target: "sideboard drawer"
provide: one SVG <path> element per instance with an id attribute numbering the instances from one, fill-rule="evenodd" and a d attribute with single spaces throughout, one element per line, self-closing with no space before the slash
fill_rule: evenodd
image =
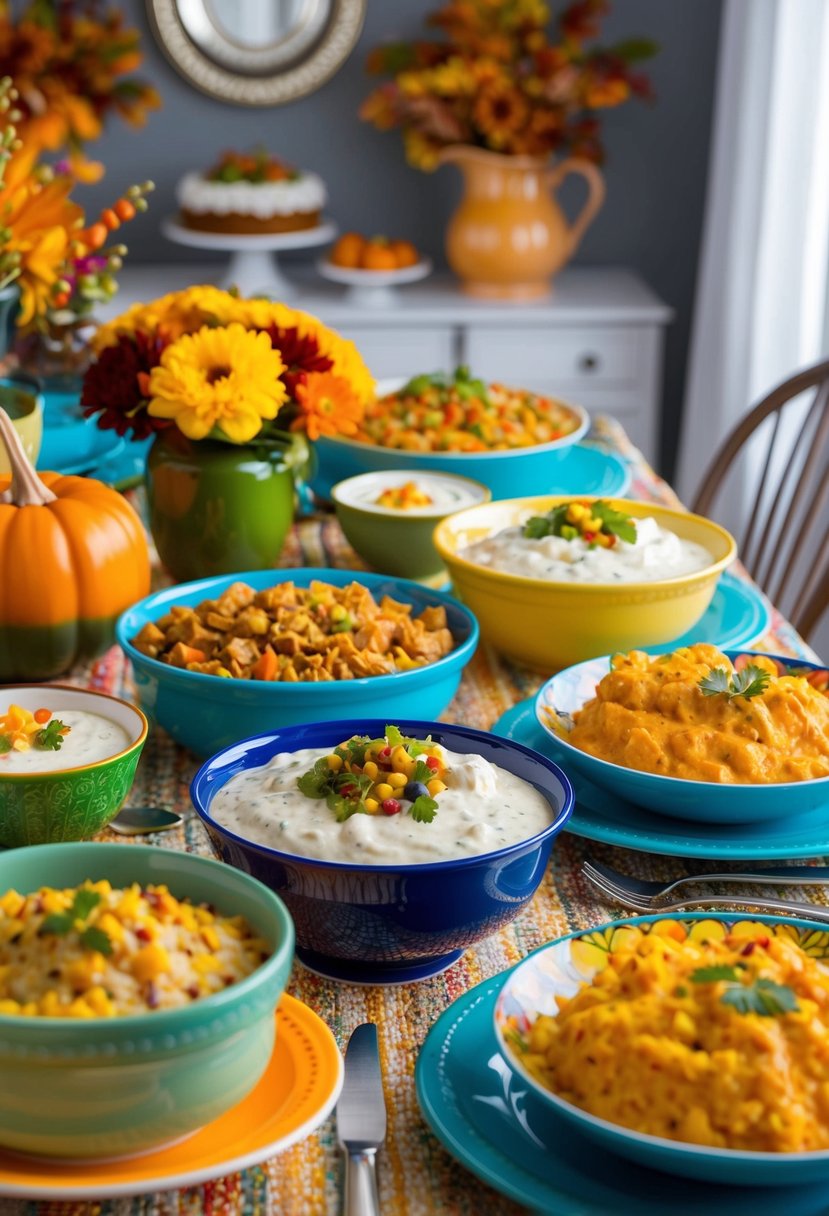
<path id="1" fill-rule="evenodd" d="M 464 344 L 464 360 L 477 375 L 485 379 L 513 383 L 520 379 L 521 386 L 540 390 L 541 381 L 548 385 L 558 382 L 562 385 L 628 383 L 636 380 L 641 374 L 641 329 L 616 327 L 537 327 L 494 328 L 474 326 L 467 331 Z"/>
<path id="2" fill-rule="evenodd" d="M 420 328 L 403 325 L 391 327 L 363 328 L 340 324 L 340 334 L 354 342 L 375 378 L 403 377 L 408 378 L 418 373 L 452 369 L 457 361 L 457 332 L 451 327 Z"/>

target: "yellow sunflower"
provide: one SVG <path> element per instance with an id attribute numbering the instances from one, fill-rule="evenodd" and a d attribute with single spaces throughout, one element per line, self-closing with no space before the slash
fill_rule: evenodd
<path id="1" fill-rule="evenodd" d="M 180 337 L 165 349 L 159 365 L 152 370 L 149 380 L 149 415 L 172 420 L 189 439 L 199 440 L 214 432 L 234 443 L 248 443 L 261 431 L 263 420 L 273 420 L 287 396 L 285 385 L 279 378 L 284 369 L 283 361 L 266 334 L 250 332 L 236 322 L 225 327 L 213 328 L 205 326 L 196 333 Z"/>
<path id="2" fill-rule="evenodd" d="M 473 107 L 473 120 L 491 148 L 502 149 L 514 134 L 523 127 L 529 117 L 529 106 L 521 91 L 508 81 L 496 82 L 482 90 Z"/>
<path id="3" fill-rule="evenodd" d="M 165 335 L 174 340 L 185 334 L 196 332 L 209 322 L 221 325 L 242 319 L 237 313 L 238 300 L 228 292 L 209 285 L 199 285 L 164 295 L 148 304 L 136 303 L 117 317 L 99 327 L 92 338 L 93 349 L 97 352 L 116 343 L 120 336 L 132 337 L 138 330 L 149 334 L 160 328 Z"/>

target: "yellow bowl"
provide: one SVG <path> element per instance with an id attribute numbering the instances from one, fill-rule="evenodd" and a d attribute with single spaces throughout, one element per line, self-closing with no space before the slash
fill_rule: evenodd
<path id="1" fill-rule="evenodd" d="M 43 425 L 43 412 L 42 399 L 33 381 L 31 386 L 24 379 L 0 378 L 0 405 L 8 414 L 23 444 L 24 449 L 31 462 L 35 464 L 41 449 Z M 0 475 L 11 472 L 4 446 L 0 445 Z"/>
<path id="2" fill-rule="evenodd" d="M 635 517 L 651 516 L 663 527 L 683 538 L 703 545 L 712 555 L 711 564 L 699 571 L 668 579 L 614 584 L 556 582 L 495 571 L 459 556 L 459 551 L 479 540 L 570 500 L 575 496 L 557 495 L 506 500 L 469 508 L 442 521 L 435 530 L 434 543 L 450 573 L 454 591 L 477 616 L 483 637 L 510 659 L 549 673 L 565 666 L 608 653 L 664 643 L 682 635 L 702 617 L 712 598 L 720 573 L 736 558 L 736 542 L 724 528 L 700 516 L 648 503 L 611 499 L 602 500 Z M 596 501 L 596 496 L 577 496 L 584 503 Z"/>

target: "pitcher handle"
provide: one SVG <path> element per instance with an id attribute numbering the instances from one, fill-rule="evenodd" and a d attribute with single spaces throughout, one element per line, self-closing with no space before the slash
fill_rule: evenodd
<path id="1" fill-rule="evenodd" d="M 582 209 L 568 230 L 569 244 L 569 256 L 575 251 L 589 226 L 604 202 L 606 191 L 605 181 L 600 169 L 591 161 L 571 156 L 553 167 L 546 175 L 546 182 L 549 190 L 555 190 L 570 173 L 577 173 L 585 178 L 588 188 L 588 197 Z"/>

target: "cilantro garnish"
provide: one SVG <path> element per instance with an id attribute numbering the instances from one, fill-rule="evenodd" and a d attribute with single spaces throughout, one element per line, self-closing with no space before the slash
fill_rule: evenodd
<path id="1" fill-rule="evenodd" d="M 548 536 L 556 536 L 569 540 L 597 535 L 589 531 L 585 534 L 583 524 L 585 517 L 600 522 L 599 531 L 606 536 L 616 538 L 632 544 L 636 541 L 637 532 L 635 520 L 603 500 L 584 503 L 569 502 L 558 505 L 542 516 L 534 516 L 527 520 L 522 529 L 523 536 L 529 539 L 541 539 Z M 571 508 L 584 509 L 584 516 L 578 521 L 570 518 Z"/>
<path id="2" fill-rule="evenodd" d="M 58 750 L 62 747 L 64 734 L 69 730 L 64 723 L 57 719 L 52 719 L 46 726 L 35 734 L 34 739 L 35 745 L 43 749 Z"/>
<path id="3" fill-rule="evenodd" d="M 101 901 L 101 894 L 89 888 L 81 888 L 75 892 L 71 908 L 65 912 L 48 914 L 43 920 L 38 931 L 41 935 L 50 934 L 64 937 L 73 929 L 78 921 L 85 921 L 93 910 Z M 112 944 L 106 932 L 97 926 L 85 926 L 79 932 L 80 941 L 86 948 L 96 950 L 103 954 L 112 953 Z"/>
<path id="4" fill-rule="evenodd" d="M 402 397 L 412 396 L 418 397 L 433 389 L 439 390 L 441 401 L 448 401 L 453 391 L 463 400 L 475 398 L 487 403 L 489 399 L 486 384 L 480 379 L 472 377 L 467 366 L 461 364 L 453 374 L 440 372 L 415 376 L 396 395 Z"/>
<path id="5" fill-rule="evenodd" d="M 438 804 L 436 800 L 426 795 L 420 795 L 413 803 L 409 812 L 412 819 L 417 822 L 431 823 L 434 818 L 438 809 Z"/>
<path id="6" fill-rule="evenodd" d="M 732 1007 L 741 1014 L 753 1013 L 764 1018 L 799 1011 L 796 995 L 791 988 L 762 977 L 748 984 L 742 984 L 738 970 L 734 966 L 721 965 L 698 969 L 689 976 L 692 982 L 699 983 L 724 981 L 727 985 L 720 998 L 721 1003 Z"/>
<path id="7" fill-rule="evenodd" d="M 704 696 L 724 695 L 730 700 L 740 696 L 749 699 L 763 693 L 769 684 L 771 677 L 767 671 L 753 664 L 749 664 L 741 671 L 731 676 L 725 668 L 714 668 L 697 683 Z"/>

